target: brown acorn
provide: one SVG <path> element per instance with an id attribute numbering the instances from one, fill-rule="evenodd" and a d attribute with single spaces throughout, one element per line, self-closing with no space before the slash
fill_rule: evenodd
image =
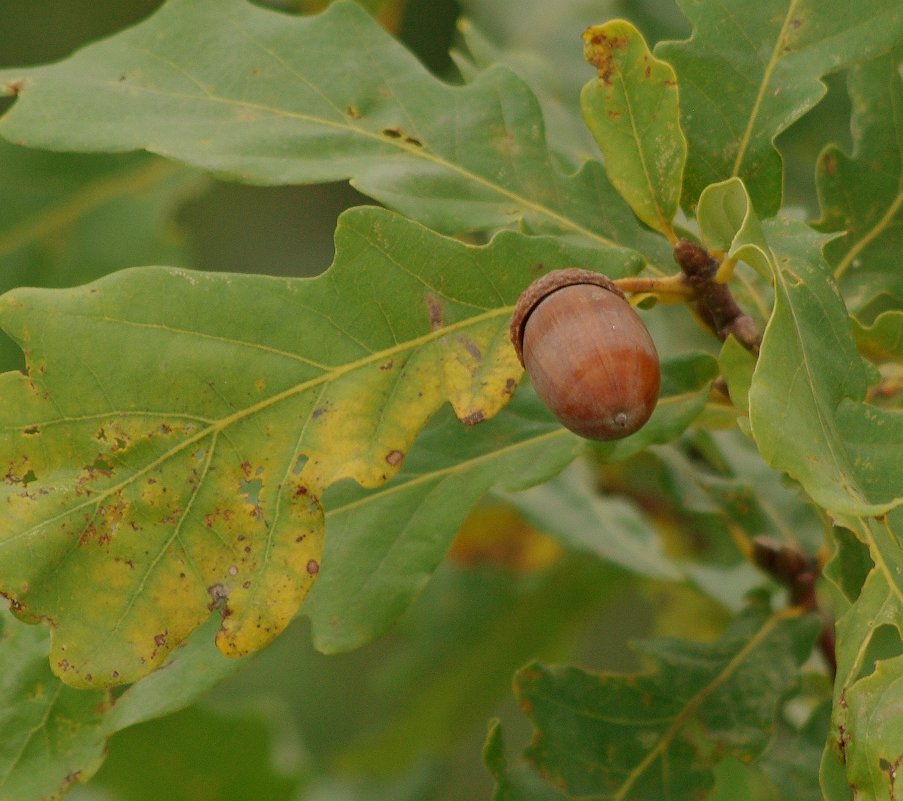
<path id="1" fill-rule="evenodd" d="M 628 436 L 644 425 L 656 407 L 660 384 L 660 365 L 654 343 L 643 322 L 614 283 L 603 275 L 582 269 L 572 268 L 552 272 L 540 278 L 527 288 L 517 302 L 510 327 L 512 341 L 538 395 L 561 423 L 571 431 L 589 439 L 612 440 Z"/>

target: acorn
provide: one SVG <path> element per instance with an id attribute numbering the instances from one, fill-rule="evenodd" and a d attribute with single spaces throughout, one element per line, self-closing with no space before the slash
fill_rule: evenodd
<path id="1" fill-rule="evenodd" d="M 511 339 L 538 395 L 561 423 L 575 434 L 594 440 L 615 440 L 632 434 L 645 424 L 655 408 L 660 386 L 659 358 L 652 338 L 639 316 L 616 285 L 604 275 L 575 267 L 552 272 L 538 279 L 523 292 L 516 305 L 510 326 Z"/>

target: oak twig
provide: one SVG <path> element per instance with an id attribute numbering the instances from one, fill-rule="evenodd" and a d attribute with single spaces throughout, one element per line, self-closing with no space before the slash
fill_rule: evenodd
<path id="1" fill-rule="evenodd" d="M 714 281 L 720 263 L 701 246 L 683 238 L 674 246 L 674 257 L 695 294 L 697 311 L 702 319 L 723 342 L 731 333 L 740 343 L 754 354 L 758 355 L 762 337 L 754 320 L 739 307 L 727 285 Z"/>
<path id="2" fill-rule="evenodd" d="M 807 556 L 796 548 L 776 542 L 766 537 L 759 536 L 753 540 L 752 559 L 754 564 L 778 582 L 787 588 L 791 605 L 800 607 L 821 617 L 822 627 L 818 642 L 819 648 L 834 676 L 837 668 L 836 653 L 836 640 L 833 623 L 819 606 L 815 589 L 816 582 L 822 571 L 816 558 Z"/>

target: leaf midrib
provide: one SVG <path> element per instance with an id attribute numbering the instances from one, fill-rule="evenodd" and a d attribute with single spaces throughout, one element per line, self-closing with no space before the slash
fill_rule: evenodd
<path id="1" fill-rule="evenodd" d="M 654 746 L 630 773 L 625 781 L 612 797 L 612 801 L 624 801 L 635 783 L 655 761 L 673 740 L 681 729 L 701 705 L 739 669 L 749 654 L 756 649 L 779 624 L 785 620 L 798 618 L 804 613 L 800 607 L 790 607 L 778 611 L 771 615 L 760 628 L 727 663 L 722 670 L 695 695 L 678 714 L 669 728 L 659 739 Z"/>
<path id="2" fill-rule="evenodd" d="M 780 60 L 779 53 L 783 41 L 799 0 L 791 0 L 768 62 L 765 66 L 765 70 L 743 134 L 738 145 L 738 149 L 732 169 L 730 177 L 736 177 L 740 175 L 741 166 L 752 138 L 753 130 L 757 121 L 772 76 Z"/>
<path id="3" fill-rule="evenodd" d="M 627 111 L 631 129 L 636 145 L 638 157 L 642 170 L 648 194 L 655 212 L 660 230 L 669 240 L 673 245 L 678 240 L 671 228 L 670 221 L 663 212 L 648 166 L 644 144 L 645 140 L 638 131 L 630 94 L 627 90 L 627 85 L 621 63 L 613 59 L 616 66 L 616 73 L 621 87 L 621 91 Z M 658 68 L 661 62 L 656 61 L 650 52 L 649 57 L 654 69 Z"/>

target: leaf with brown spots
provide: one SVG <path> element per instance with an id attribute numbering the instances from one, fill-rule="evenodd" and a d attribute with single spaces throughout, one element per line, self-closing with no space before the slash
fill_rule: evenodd
<path id="1" fill-rule="evenodd" d="M 279 279 L 146 268 L 123 272 L 73 290 L 17 290 L 3 298 L 0 321 L 26 353 L 28 371 L 0 376 L 5 401 L 0 422 L 0 486 L 6 506 L 0 529 L 0 592 L 12 599 L 20 618 L 48 622 L 53 630 L 51 665 L 64 682 L 83 687 L 130 682 L 160 665 L 167 655 L 214 611 L 223 616 L 217 643 L 225 655 L 240 656 L 263 646 L 279 633 L 294 615 L 319 571 L 323 541 L 322 491 L 344 478 L 375 488 L 399 471 L 418 431 L 442 404 L 449 401 L 459 419 L 471 423 L 490 418 L 506 403 L 521 370 L 506 334 L 511 307 L 540 259 L 551 269 L 577 261 L 618 276 L 639 269 L 641 261 L 629 251 L 564 246 L 556 240 L 503 233 L 482 249 L 447 239 L 381 209 L 349 211 L 339 223 L 335 266 L 317 279 Z"/>
<path id="2" fill-rule="evenodd" d="M 623 20 L 614 20 L 590 27 L 583 33 L 586 60 L 596 68 L 598 75 L 584 86 L 580 100 L 584 119 L 603 153 L 609 179 L 643 222 L 676 241 L 672 223 L 680 199 L 684 165 L 687 155 L 687 144 L 680 125 L 677 82 L 674 71 L 669 64 L 654 57 L 642 36 L 633 25 Z"/>
<path id="3" fill-rule="evenodd" d="M 903 592 L 889 584 L 881 570 L 872 570 L 862 587 L 859 596 L 837 623 L 837 669 L 831 727 L 822 767 L 823 773 L 842 767 L 846 780 L 844 789 L 857 788 L 857 798 L 874 801 L 898 798 L 898 761 L 903 751 L 903 729 L 900 725 L 900 710 L 903 703 L 903 659 L 900 655 L 903 642 Z M 843 570 L 840 553 L 828 568 L 836 574 Z M 833 801 L 842 795 L 825 795 Z"/>

